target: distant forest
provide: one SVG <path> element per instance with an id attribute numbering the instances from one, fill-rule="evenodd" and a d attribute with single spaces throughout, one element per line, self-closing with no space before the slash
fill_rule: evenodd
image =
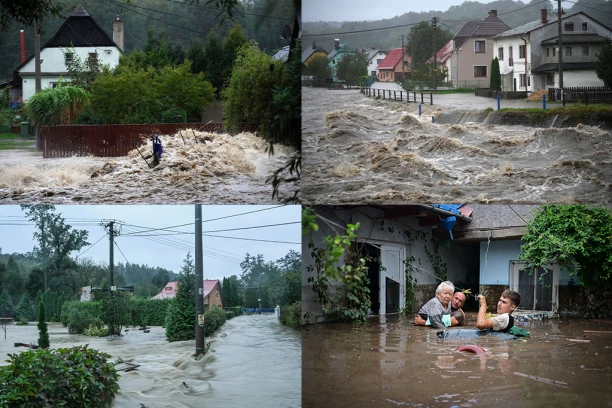
<path id="1" fill-rule="evenodd" d="M 438 27 L 447 30 L 454 36 L 467 21 L 481 20 L 487 17 L 490 10 L 497 10 L 498 17 L 512 28 L 517 27 L 528 22 L 540 19 L 540 9 L 547 8 L 549 17 L 556 20 L 556 1 L 532 0 L 528 2 L 505 0 L 499 0 L 484 4 L 474 1 L 467 1 L 458 6 L 452 6 L 447 11 L 410 12 L 388 19 L 373 21 L 345 22 L 324 21 L 316 22 L 304 22 L 303 27 L 302 38 L 304 47 L 312 45 L 313 41 L 329 52 L 333 49 L 335 38 L 354 49 L 367 48 L 380 48 L 386 50 L 401 47 L 401 34 L 407 35 L 410 31 L 410 27 L 403 27 L 358 33 L 342 34 L 331 34 L 327 36 L 311 36 L 311 34 L 342 33 L 399 26 L 413 25 L 423 21 L 431 22 L 433 17 L 438 17 Z M 603 24 L 612 27 L 612 0 L 576 0 L 572 7 L 564 10 L 567 14 L 582 11 Z"/>
<path id="2" fill-rule="evenodd" d="M 279 0 L 272 2 L 264 0 L 252 0 L 240 1 L 233 11 L 233 20 L 228 18 L 212 6 L 207 5 L 205 0 L 194 1 L 184 0 L 150 0 L 142 1 L 110 0 L 106 1 L 84 0 L 58 0 L 54 3 L 62 4 L 64 10 L 62 18 L 52 18 L 44 24 L 41 39 L 41 47 L 47 42 L 69 15 L 73 6 L 81 4 L 94 19 L 108 34 L 112 39 L 112 22 L 118 16 L 124 21 L 125 31 L 125 54 L 142 49 L 147 40 L 148 32 L 158 33 L 165 32 L 167 41 L 174 46 L 180 45 L 185 51 L 192 41 L 199 41 L 204 44 L 209 33 L 213 28 L 223 39 L 235 23 L 239 23 L 247 39 L 254 39 L 258 44 L 260 49 L 271 55 L 289 43 L 280 37 L 286 24 L 292 26 L 295 17 L 294 0 Z M 21 64 L 19 30 L 24 29 L 26 41 L 26 59 L 34 54 L 34 27 L 22 27 L 13 23 L 7 30 L 0 32 L 0 79 L 12 79 L 14 69 Z"/>

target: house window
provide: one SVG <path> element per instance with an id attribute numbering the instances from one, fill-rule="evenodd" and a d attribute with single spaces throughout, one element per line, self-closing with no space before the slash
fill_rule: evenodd
<path id="1" fill-rule="evenodd" d="M 556 47 L 553 47 L 552 50 L 552 54 L 554 58 L 556 55 Z"/>
<path id="2" fill-rule="evenodd" d="M 519 87 L 524 87 L 525 85 L 525 74 L 519 74 Z"/>
<path id="3" fill-rule="evenodd" d="M 485 41 L 483 40 L 477 40 L 474 42 L 475 46 L 475 53 L 485 53 Z"/>
<path id="4" fill-rule="evenodd" d="M 66 52 L 64 55 L 65 60 L 65 64 L 67 65 L 72 62 L 74 54 L 71 52 Z"/>
<path id="5" fill-rule="evenodd" d="M 509 66 L 513 66 L 513 46 L 509 46 L 508 57 L 509 55 Z"/>
<path id="6" fill-rule="evenodd" d="M 566 31 L 574 31 L 574 23 L 572 22 L 566 22 L 564 25 L 565 32 Z"/>
<path id="7" fill-rule="evenodd" d="M 587 22 L 582 22 L 582 31 L 587 31 L 588 27 Z"/>
<path id="8" fill-rule="evenodd" d="M 519 45 L 519 58 L 525 58 L 525 45 Z"/>
<path id="9" fill-rule="evenodd" d="M 522 262 L 511 261 L 510 285 L 510 289 L 519 292 L 521 295 L 520 309 L 546 311 L 552 311 L 556 308 L 558 300 L 558 265 L 554 264 L 538 268 L 533 271 L 527 270 Z"/>
<path id="10" fill-rule="evenodd" d="M 546 85 L 549 85 L 554 86 L 554 75 L 552 74 L 547 74 L 546 77 Z"/>
<path id="11" fill-rule="evenodd" d="M 546 50 L 546 56 L 549 57 L 550 55 L 550 48 L 547 47 Z"/>
<path id="12" fill-rule="evenodd" d="M 582 49 L 582 55 L 584 56 L 588 56 L 589 54 L 589 47 L 587 46 L 583 46 Z"/>
<path id="13" fill-rule="evenodd" d="M 572 54 L 572 48 L 570 47 L 565 47 L 565 56 L 571 56 Z"/>
<path id="14" fill-rule="evenodd" d="M 217 288 L 215 292 L 216 297 L 220 296 L 219 295 L 219 292 Z"/>
<path id="15" fill-rule="evenodd" d="M 499 47 L 498 50 L 498 59 L 501 61 L 505 60 L 504 59 L 503 47 Z"/>
<path id="16" fill-rule="evenodd" d="M 487 77 L 487 66 L 474 66 L 474 77 Z"/>
<path id="17" fill-rule="evenodd" d="M 98 70 L 98 54 L 96 53 L 89 53 L 87 61 L 88 68 L 91 70 Z"/>
<path id="18" fill-rule="evenodd" d="M 376 71 L 371 71 L 371 75 L 372 77 L 376 77 L 377 75 L 376 76 Z"/>

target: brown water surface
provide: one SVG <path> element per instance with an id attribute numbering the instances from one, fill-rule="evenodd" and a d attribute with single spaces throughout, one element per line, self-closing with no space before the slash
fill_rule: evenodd
<path id="1" fill-rule="evenodd" d="M 301 403 L 301 345 L 299 332 L 281 325 L 273 314 L 238 316 L 226 322 L 215 336 L 205 339 L 212 344 L 209 351 L 199 362 L 194 359 L 195 341 L 167 342 L 164 329 L 160 327 L 152 327 L 150 333 L 131 328 L 119 338 L 98 338 L 68 334 L 67 328 L 58 323 L 49 323 L 51 347 L 56 348 L 87 344 L 112 356 L 112 362 L 120 358 L 140 365 L 136 370 L 120 373 L 119 390 L 114 402 L 114 407 L 237 407 L 299 407 Z M 15 349 L 14 342 L 37 343 L 38 333 L 35 322 L 27 326 L 8 326 L 6 339 L 0 330 L 0 364 L 6 364 L 6 354 L 28 350 L 22 347 Z"/>
<path id="2" fill-rule="evenodd" d="M 397 316 L 372 318 L 365 324 L 328 323 L 310 327 L 303 334 L 302 346 L 303 354 L 303 407 L 425 407 L 429 406 L 462 407 L 510 406 L 517 407 L 612 407 L 612 334 L 584 334 L 583 330 L 612 331 L 612 322 L 600 322 L 576 319 L 567 319 L 528 323 L 520 326 L 531 333 L 530 339 L 502 340 L 493 336 L 484 336 L 473 339 L 438 339 L 435 329 L 412 326 L 409 320 Z M 467 344 L 477 345 L 486 350 L 486 354 L 477 357 L 474 353 L 454 351 L 459 347 Z M 589 340 L 589 342 L 576 342 L 570 340 Z"/>

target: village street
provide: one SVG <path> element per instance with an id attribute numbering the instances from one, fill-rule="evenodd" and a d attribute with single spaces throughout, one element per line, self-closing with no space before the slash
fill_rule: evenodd
<path id="1" fill-rule="evenodd" d="M 302 87 L 303 187 L 304 202 L 310 204 L 386 203 L 391 204 L 410 202 L 470 202 L 479 203 L 512 202 L 530 203 L 541 202 L 581 202 L 608 203 L 611 197 L 612 164 L 607 158 L 612 145 L 612 133 L 597 127 L 579 125 L 571 128 L 534 128 L 523 126 L 497 126 L 484 123 L 469 122 L 450 125 L 431 123 L 431 117 L 447 110 L 435 95 L 433 107 L 425 104 L 420 118 L 417 104 L 369 98 L 354 90 L 329 90 L 320 88 Z M 457 106 L 456 100 L 465 99 L 464 105 L 469 105 L 474 95 L 439 95 L 448 98 L 448 103 Z"/>

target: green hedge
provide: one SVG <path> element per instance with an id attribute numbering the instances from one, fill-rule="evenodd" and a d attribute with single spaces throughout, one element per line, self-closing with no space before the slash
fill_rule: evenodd
<path id="1" fill-rule="evenodd" d="M 226 316 L 226 312 L 218 308 L 214 308 L 209 311 L 205 312 L 205 325 L 204 323 L 205 336 L 209 336 L 211 335 L 224 324 L 227 319 Z"/>
<path id="2" fill-rule="evenodd" d="M 101 319 L 101 310 L 99 302 L 86 302 L 74 301 L 72 302 L 67 302 L 63 304 L 61 316 L 60 320 L 64 326 L 67 326 L 70 334 L 84 334 L 87 329 L 92 325 L 99 326 Z"/>
<path id="3" fill-rule="evenodd" d="M 89 349 L 85 346 L 76 346 L 71 348 L 30 350 L 15 354 L 9 354 L 9 366 L 0 366 L 0 407 L 56 407 L 60 406 L 75 407 L 111 407 L 114 397 L 119 388 L 117 383 L 119 376 L 112 363 L 107 360 L 112 356 L 93 349 Z"/>
<path id="4" fill-rule="evenodd" d="M 164 299 L 160 300 L 156 299 L 146 299 L 139 298 L 133 299 L 132 308 L 132 316 L 131 325 L 136 326 L 142 325 L 145 326 L 164 326 L 167 311 L 171 301 L 171 299 Z"/>
<path id="5" fill-rule="evenodd" d="M 41 300 L 44 304 L 46 317 L 47 322 L 57 322 L 61 320 L 61 315 L 63 308 L 64 303 L 69 302 L 74 298 L 67 294 L 60 294 L 55 292 L 49 291 L 45 292 L 40 292 L 37 296 L 34 304 L 38 305 Z"/>
<path id="6" fill-rule="evenodd" d="M 282 307 L 281 310 L 280 322 L 285 325 L 298 329 L 301 327 L 301 301 L 296 301 L 295 303 Z"/>

